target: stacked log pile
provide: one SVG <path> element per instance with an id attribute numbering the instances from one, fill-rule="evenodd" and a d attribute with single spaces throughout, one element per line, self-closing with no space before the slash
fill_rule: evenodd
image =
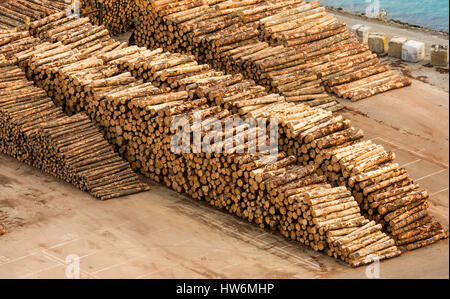
<path id="1" fill-rule="evenodd" d="M 411 85 L 411 81 L 393 72 L 363 45 L 348 31 L 345 24 L 328 15 L 318 1 L 306 2 L 299 0 L 282 1 L 276 0 L 254 1 L 191 1 L 185 1 L 156 1 L 151 4 L 145 2 L 137 5 L 139 10 L 134 38 L 135 42 L 142 46 L 192 54 L 200 61 L 231 73 L 241 73 L 272 91 L 282 94 L 287 100 L 317 103 L 335 103 L 329 106 L 335 111 L 342 108 L 328 92 L 354 101 L 395 88 Z"/>
<path id="2" fill-rule="evenodd" d="M 358 130 L 351 126 L 351 121 L 325 110 L 303 106 L 303 109 L 291 116 L 287 117 L 279 116 L 280 126 L 280 139 L 279 144 L 280 148 L 290 154 L 295 155 L 298 159 L 298 163 L 305 165 L 314 165 L 317 169 L 318 174 L 327 174 L 322 168 L 324 152 L 338 146 L 348 144 L 363 138 L 364 134 L 362 130 Z"/>
<path id="3" fill-rule="evenodd" d="M 107 63 L 112 63 L 116 65 L 124 71 L 130 72 L 135 76 L 150 82 L 157 87 L 187 92 L 192 99 L 205 97 L 210 100 L 212 105 L 221 105 L 225 108 L 244 117 L 250 112 L 258 109 L 262 109 L 269 104 L 277 102 L 284 102 L 284 98 L 277 94 L 268 94 L 264 87 L 256 85 L 252 80 L 245 80 L 241 74 L 227 75 L 213 69 L 207 64 L 199 65 L 192 55 L 180 54 L 176 54 L 168 52 L 162 52 L 162 48 L 152 51 L 143 48 L 131 47 L 126 49 L 121 49 L 99 56 Z"/>
<path id="4" fill-rule="evenodd" d="M 349 187 L 369 219 L 374 219 L 395 237 L 397 245 L 405 246 L 408 251 L 431 244 L 443 238 L 447 238 L 448 234 L 437 221 L 430 216 L 427 211 L 429 194 L 413 181 L 409 176 L 406 170 L 394 162 L 395 154 L 391 152 L 386 152 L 382 146 L 374 144 L 370 140 L 338 148 L 328 151 L 323 166 L 329 178 Z"/>
<path id="5" fill-rule="evenodd" d="M 288 109 L 294 111 L 294 106 L 297 112 L 286 118 L 281 117 L 281 131 L 280 148 L 287 153 L 298 157 L 298 162 L 318 167 L 317 173 L 325 174 L 340 185 L 345 182 L 336 180 L 339 176 L 328 171 L 326 163 L 322 164 L 326 155 L 325 151 L 335 147 L 355 142 L 363 137 L 362 131 L 354 129 L 349 121 L 320 109 L 312 109 L 305 106 L 298 105 L 290 106 L 278 96 L 264 93 L 263 88 L 256 86 L 251 82 L 242 79 L 239 74 L 225 76 L 212 70 L 206 65 L 198 65 L 190 55 L 163 53 L 161 49 L 152 51 L 133 47 L 125 49 L 119 49 L 99 56 L 104 62 L 118 65 L 121 69 L 129 71 L 135 76 L 151 81 L 154 85 L 166 88 L 176 88 L 180 91 L 187 91 L 191 99 L 204 97 L 209 99 L 210 104 L 218 104 L 234 113 L 238 113 L 242 116 L 255 118 L 262 117 L 280 117 L 275 112 L 280 109 Z M 134 162 L 138 160 L 131 155 L 130 159 Z M 184 181 L 180 174 L 177 180 Z M 135 150 L 121 150 L 128 153 Z M 359 195 L 355 195 L 359 199 Z"/>
<path id="6" fill-rule="evenodd" d="M 65 10 L 68 5 L 64 0 L 54 0 L 50 1 L 36 0 L 7 0 L 0 2 L 0 30 L 5 29 L 10 29 L 16 27 L 22 27 L 30 22 L 40 19 L 57 12 Z"/>
<path id="7" fill-rule="evenodd" d="M 156 155 L 161 159 L 162 152 L 155 143 L 163 132 L 158 132 L 156 127 L 150 122 L 149 117 L 157 114 L 161 109 L 180 105 L 188 100 L 188 94 L 184 92 L 173 92 L 155 87 L 150 83 L 146 83 L 133 77 L 130 73 L 124 73 L 117 75 L 88 82 L 83 82 L 91 89 L 86 95 L 88 103 L 86 109 L 93 120 L 99 123 L 104 129 L 107 139 L 118 147 L 119 152 L 131 163 L 133 169 L 137 170 L 159 183 L 161 179 L 158 172 L 165 167 L 164 160 L 154 158 L 151 162 L 141 159 L 148 159 L 148 153 L 152 156 Z M 154 162 L 156 162 L 159 170 L 155 169 Z M 159 135 L 154 137 L 153 133 Z M 145 131 L 148 135 L 143 135 Z"/>
<path id="8" fill-rule="evenodd" d="M 101 45 L 105 47 L 113 43 L 108 31 L 104 26 L 91 25 L 88 17 L 81 18 L 74 16 L 67 17 L 65 13 L 61 12 L 62 13 L 57 13 L 41 20 L 30 23 L 28 27 L 31 34 L 32 35 L 46 41 L 54 43 L 59 42 L 73 49 L 82 50 L 87 54 L 92 53 L 87 50 L 99 50 Z M 104 42 L 108 42 L 108 44 L 104 44 Z"/>
<path id="9" fill-rule="evenodd" d="M 212 59 L 223 69 L 231 69 L 233 73 L 243 73 L 247 78 L 251 78 L 260 84 L 266 87 L 269 91 L 278 93 L 285 97 L 286 101 L 306 103 L 310 106 L 318 106 L 327 104 L 330 110 L 335 111 L 339 110 L 343 107 L 337 103 L 336 98 L 328 94 L 315 73 L 310 70 L 304 62 L 302 53 L 283 46 L 273 47 L 264 42 L 258 42 L 254 44 L 235 48 L 232 44 L 232 49 L 224 51 L 217 55 Z"/>
<path id="10" fill-rule="evenodd" d="M 357 101 L 385 91 L 410 85 L 412 81 L 389 70 L 389 66 L 381 64 L 376 55 L 371 53 L 366 45 L 362 45 L 356 40 L 355 36 L 348 31 L 345 23 L 339 21 L 334 17 L 326 14 L 325 10 L 317 0 L 308 3 L 304 2 L 293 8 L 260 20 L 258 26 L 261 39 L 273 45 L 283 45 L 305 54 L 305 62 L 311 70 L 315 72 L 328 91 L 333 93 L 340 97 L 353 101 Z"/>
<path id="11" fill-rule="evenodd" d="M 157 160 L 166 161 L 168 177 L 164 176 L 163 179 L 168 186 L 180 192 L 183 188 L 192 197 L 205 200 L 216 207 L 223 208 L 263 227 L 278 228 L 283 235 L 307 245 L 316 250 L 323 250 L 329 248 L 329 254 L 342 259 L 355 266 L 369 263 L 376 259 L 381 259 L 396 256 L 400 253 L 394 245 L 393 240 L 381 232 L 381 225 L 376 226 L 371 232 L 373 239 L 365 238 L 362 246 L 354 246 L 352 251 L 345 251 L 341 245 L 334 245 L 330 249 L 327 244 L 335 244 L 327 239 L 328 228 L 323 228 L 319 234 L 319 228 L 314 228 L 315 223 L 306 206 L 302 207 L 294 201 L 306 191 L 324 185 L 326 177 L 311 173 L 316 169 L 312 167 L 306 168 L 294 165 L 296 158 L 291 156 L 281 153 L 275 166 L 258 167 L 255 156 L 250 162 L 248 157 L 222 155 L 220 160 L 218 156 L 191 155 L 184 155 L 187 162 L 181 162 L 171 154 L 166 157 L 158 157 L 156 153 Z M 341 222 L 334 219 L 334 231 L 330 235 L 342 237 L 362 226 L 357 225 L 363 218 L 359 212 L 358 203 L 351 197 L 352 204 L 345 204 L 349 199 L 340 207 L 332 207 L 336 202 L 330 202 L 327 210 L 330 215 L 326 219 L 331 221 L 335 217 L 339 219 L 340 215 L 345 219 L 343 226 L 338 226 Z M 286 103 L 290 108 L 276 102 L 280 113 L 288 111 L 291 116 L 300 111 L 312 110 L 306 106 L 301 107 Z M 237 161 L 243 159 L 242 166 L 231 164 L 231 168 L 215 168 L 219 165 Z M 157 128 L 158 124 L 168 124 L 172 121 L 162 119 L 151 124 L 149 128 Z M 158 146 L 160 152 L 171 153 L 167 138 L 166 145 Z M 186 174 L 180 173 L 180 165 L 190 166 L 193 170 L 188 167 Z M 216 115 L 223 117 L 228 115 L 228 111 L 218 110 Z M 357 244 L 362 235 L 348 237 Z M 277 111 L 276 107 L 268 106 L 265 113 Z M 229 186 L 225 185 L 223 178 L 232 182 Z M 160 128 L 157 132 L 167 132 L 166 128 Z M 172 171 L 178 174 L 175 178 L 171 178 Z M 141 165 L 149 164 L 149 161 L 141 161 Z M 169 111 L 175 111 L 178 107 L 172 107 Z M 206 103 L 201 98 L 198 103 Z M 145 143 L 148 139 L 142 139 L 141 143 Z M 352 217 L 359 219 L 352 222 Z M 375 256 L 367 258 L 370 253 Z M 163 165 L 162 173 L 166 172 Z M 172 120 L 174 115 L 170 112 Z M 213 176 L 210 180 L 206 178 Z M 249 113 L 248 118 L 253 114 Z M 345 193 L 350 196 L 350 192 Z"/>
<path id="12" fill-rule="evenodd" d="M 36 84 L 48 92 L 58 106 L 62 106 L 66 114 L 71 115 L 86 110 L 88 103 L 87 94 L 91 90 L 80 83 L 83 78 L 100 79 L 112 75 L 119 74 L 120 70 L 116 67 L 104 66 L 101 60 L 89 58 L 83 58 L 83 54 L 70 56 L 71 51 L 65 46 L 59 46 L 54 49 L 54 55 L 42 57 L 39 53 L 41 49 L 56 44 L 49 44 L 45 43 L 37 48 L 38 53 L 29 56 L 30 59 L 26 60 L 26 68 L 28 77 L 38 83 Z M 55 56 L 62 56 L 58 53 L 68 53 L 69 55 L 57 61 L 53 60 Z M 47 54 L 50 52 L 45 52 L 42 54 Z"/>
<path id="13" fill-rule="evenodd" d="M 1 47 L 0 57 L 3 57 L 3 63 L 5 66 L 15 61 L 9 61 L 14 59 L 14 54 L 28 49 L 39 44 L 41 39 L 31 37 L 28 31 L 9 30 L 0 31 L 0 49 Z M 2 63 L 0 58 L 0 67 Z"/>
<path id="14" fill-rule="evenodd" d="M 402 252 L 396 247 L 395 242 L 391 237 L 382 232 L 382 226 L 374 221 L 369 221 L 359 213 L 360 209 L 358 204 L 346 187 L 338 187 L 336 188 L 324 188 L 308 191 L 304 194 L 302 199 L 309 205 L 313 221 L 316 226 L 317 231 L 325 236 L 330 248 L 327 253 L 331 256 L 338 257 L 355 267 L 370 263 L 376 260 L 380 260 L 397 256 Z"/>
<path id="15" fill-rule="evenodd" d="M 304 67 L 303 54 L 283 46 L 273 48 L 270 44 L 258 41 L 258 30 L 245 18 L 246 23 L 240 21 L 238 16 L 242 7 L 236 2 L 231 3 L 225 2 L 217 4 L 215 8 L 211 7 L 216 2 L 200 1 L 180 1 L 176 2 L 155 4 L 150 12 L 146 11 L 142 13 L 144 21 L 139 23 L 135 32 L 135 41 L 138 45 L 153 48 L 162 48 L 167 51 L 174 51 L 194 55 L 198 61 L 207 63 L 215 68 L 223 70 L 231 74 L 240 73 L 266 87 L 267 91 L 279 93 L 289 101 L 308 102 L 312 106 L 327 104 L 330 109 L 337 110 L 342 108 L 332 96 L 328 95 L 315 74 Z M 301 1 L 276 1 L 269 1 L 264 15 L 286 9 Z"/>
<path id="16" fill-rule="evenodd" d="M 395 154 L 391 152 L 386 152 L 382 146 L 374 144 L 370 141 L 360 141 L 363 137 L 363 132 L 352 127 L 349 121 L 325 111 L 313 113 L 310 109 L 298 110 L 291 118 L 276 113 L 276 107 L 272 107 L 271 112 L 272 117 L 278 117 L 281 125 L 279 147 L 290 155 L 296 155 L 299 163 L 315 166 L 317 175 L 326 175 L 328 182 L 333 185 L 347 186 L 350 190 L 367 218 L 376 221 L 395 238 L 397 245 L 402 245 L 408 250 L 414 249 L 434 243 L 440 239 L 448 237 L 448 232 L 444 230 L 440 224 L 429 216 L 426 211 L 428 194 L 425 190 L 421 190 L 408 175 L 405 169 L 400 169 L 397 164 L 393 162 Z M 289 110 L 293 108 L 282 107 Z"/>
<path id="17" fill-rule="evenodd" d="M 66 116 L 61 109 L 56 107 L 51 100 L 42 89 L 33 86 L 32 82 L 26 80 L 25 75 L 22 70 L 15 66 L 1 67 L 0 84 L 0 151 L 5 153 L 56 177 L 72 184 L 82 190 L 88 192 L 97 198 L 104 200 L 149 190 L 149 185 L 141 183 L 138 177 L 131 169 L 129 163 L 120 158 L 106 141 L 100 131 L 89 119 L 86 115 L 80 114 L 70 117 Z"/>
<path id="18" fill-rule="evenodd" d="M 91 23 L 98 25 L 104 25 L 112 35 L 115 35 L 129 31 L 133 26 L 133 13 L 135 10 L 135 0 L 80 0 L 81 10 L 81 15 L 88 15 Z"/>
<path id="19" fill-rule="evenodd" d="M 390 90 L 400 88 L 411 85 L 411 80 L 406 77 L 402 76 L 395 72 L 389 71 L 387 66 L 381 65 L 383 66 L 375 66 L 369 69 L 359 70 L 338 78 L 333 78 L 326 82 L 326 86 L 331 87 L 332 85 L 331 91 L 340 97 L 353 101 L 357 101 L 371 96 L 380 93 Z M 345 84 L 337 85 L 343 82 L 350 82 Z M 376 74 L 374 75 L 367 75 L 369 74 Z"/>
<path id="20" fill-rule="evenodd" d="M 208 68 L 202 73 L 187 74 L 174 76 L 171 80 L 161 79 L 161 74 L 176 70 L 188 69 L 188 66 L 173 65 L 187 61 L 186 65 L 192 64 L 192 58 L 188 55 L 173 54 L 159 50 L 152 51 L 133 47 L 100 55 L 104 62 L 116 64 L 125 71 L 129 71 L 139 78 L 144 78 L 151 81 L 155 85 L 168 87 L 182 91 L 188 91 L 191 99 L 196 99 L 206 97 L 211 105 L 220 105 L 234 114 L 255 119 L 262 117 L 278 117 L 282 126 L 280 142 L 282 150 L 299 157 L 299 162 L 307 164 L 314 161 L 315 154 L 305 157 L 304 153 L 308 153 L 311 149 L 319 154 L 323 149 L 362 138 L 362 132 L 351 128 L 349 121 L 339 117 L 333 117 L 331 112 L 283 101 L 282 97 L 276 94 L 269 95 L 265 92 L 263 87 L 255 85 L 238 75 L 228 75 L 223 77 L 222 73 L 214 72 Z M 290 110 L 292 114 L 284 118 L 276 113 Z M 303 139 L 297 140 L 298 136 L 302 131 L 304 136 L 308 136 L 306 143 Z M 318 147 L 316 140 L 323 137 Z M 305 149 L 309 150 L 306 152 L 299 152 Z M 320 165 L 321 161 L 316 164 Z"/>
<path id="21" fill-rule="evenodd" d="M 207 96 L 211 101 L 243 116 L 254 110 L 258 109 L 275 102 L 284 102 L 285 98 L 277 94 L 268 94 L 263 86 L 256 85 L 253 80 L 245 80 L 241 74 L 232 74 L 226 75 L 213 69 L 207 64 L 199 65 L 192 55 L 164 52 L 160 48 L 152 51 L 143 48 L 131 47 L 126 49 L 120 49 L 101 56 L 104 61 L 108 63 L 114 59 L 117 66 L 125 71 L 129 71 L 135 76 L 151 82 L 156 86 L 189 92 L 191 99 L 196 94 L 201 97 Z M 329 108 L 335 103 L 327 103 L 326 99 L 319 99 L 313 104 L 320 108 Z"/>
<path id="22" fill-rule="evenodd" d="M 269 161 L 270 157 L 259 154 L 237 154 L 239 149 L 246 151 L 255 140 L 251 139 L 249 129 L 228 138 L 222 129 L 226 120 L 232 115 L 228 110 L 216 106 L 210 107 L 207 100 L 203 98 L 189 101 L 185 98 L 179 101 L 175 99 L 171 102 L 163 103 L 156 101 L 157 96 L 147 100 L 137 99 L 124 99 L 120 102 L 115 96 L 117 88 L 98 89 L 97 98 L 102 109 L 96 111 L 96 117 L 103 119 L 111 119 L 112 127 L 111 134 L 118 134 L 119 131 L 130 136 L 126 152 L 127 158 L 140 171 L 155 180 L 164 182 L 167 186 L 179 192 L 183 192 L 198 200 L 203 200 L 216 207 L 227 211 L 262 227 L 278 230 L 287 237 L 300 242 L 318 251 L 331 250 L 329 254 L 342 259 L 354 266 L 362 265 L 374 261 L 365 258 L 369 253 L 377 255 L 379 259 L 396 256 L 400 253 L 392 244 L 392 238 L 388 247 L 383 247 L 379 239 L 374 238 L 374 243 L 368 241 L 362 246 L 358 247 L 358 254 L 364 251 L 364 255 L 344 255 L 334 247 L 329 247 L 327 238 L 328 226 L 319 231 L 318 224 L 327 225 L 334 223 L 335 236 L 346 236 L 346 230 L 341 230 L 340 223 L 345 228 L 358 228 L 362 218 L 357 202 L 350 196 L 350 192 L 344 192 L 349 198 L 339 200 L 343 205 L 333 209 L 334 202 L 330 202 L 322 223 L 315 219 L 316 212 L 311 212 L 303 199 L 307 190 L 332 187 L 325 183 L 327 177 L 314 174 L 315 167 L 295 166 L 296 158 L 282 152 L 277 155 L 274 164 L 265 164 L 264 160 Z M 192 144 L 185 145 L 184 152 L 175 153 L 171 143 L 173 135 L 180 132 L 171 126 L 172 122 L 179 117 L 189 120 L 190 130 L 186 131 L 191 142 L 196 127 L 201 135 L 215 141 L 219 138 L 219 143 L 207 143 L 205 149 L 221 149 L 220 153 L 195 152 Z M 243 146 L 235 142 L 241 135 L 246 142 Z M 125 82 L 119 92 L 124 94 L 128 93 Z M 197 114 L 202 122 L 201 128 L 194 120 Z M 381 234 L 381 225 L 371 232 Z M 218 130 L 212 123 L 217 120 L 221 125 Z M 188 97 L 186 92 L 178 92 L 181 96 Z M 325 208 L 324 204 L 313 208 Z M 389 240 L 383 235 L 383 241 Z M 342 216 L 346 221 L 340 222 Z M 183 146 L 180 139 L 179 147 Z M 122 125 L 120 119 L 125 119 Z M 106 122 L 102 124 L 108 126 Z"/>
<path id="23" fill-rule="evenodd" d="M 31 34 L 45 41 L 29 50 L 25 50 L 14 55 L 17 62 L 25 68 L 28 78 L 36 82 L 39 87 L 43 88 L 58 106 L 62 106 L 65 112 L 69 115 L 85 110 L 87 104 L 86 95 L 90 90 L 80 84 L 81 80 L 93 80 L 115 75 L 121 72 L 117 67 L 103 65 L 102 60 L 94 57 L 96 55 L 118 49 L 125 48 L 127 44 L 114 41 L 109 35 L 108 31 L 102 26 L 90 25 L 88 18 L 81 18 L 67 17 L 63 14 L 58 13 L 47 18 L 29 24 Z"/>
<path id="24" fill-rule="evenodd" d="M 320 187 L 331 188 L 325 183 L 326 177 L 314 174 L 314 167 L 294 166 L 296 158 L 279 152 L 275 163 L 266 165 L 260 159 L 269 159 L 261 155 L 222 153 L 194 153 L 192 145 L 187 147 L 193 152 L 174 153 L 170 146 L 171 137 L 178 131 L 169 127 L 173 120 L 181 116 L 190 120 L 191 130 L 186 133 L 193 133 L 195 125 L 192 121 L 197 112 L 205 125 L 213 117 L 222 123 L 231 113 L 218 107 L 208 107 L 206 99 L 200 99 L 179 103 L 173 102 L 170 106 L 160 104 L 148 106 L 133 113 L 135 117 L 129 117 L 129 123 L 124 123 L 124 132 L 128 126 L 136 128 L 130 131 L 135 145 L 130 147 L 128 159 L 133 160 L 141 172 L 162 181 L 169 187 L 179 192 L 184 192 L 196 199 L 206 201 L 211 205 L 225 210 L 260 226 L 278 230 L 287 237 L 300 242 L 318 251 L 331 250 L 330 254 L 357 266 L 372 262 L 374 259 L 364 259 L 369 254 L 375 254 L 381 259 L 396 256 L 400 252 L 392 245 L 393 240 L 381 233 L 381 225 L 370 231 L 377 237 L 381 234 L 384 240 L 373 238 L 373 243 L 365 239 L 364 245 L 344 256 L 341 252 L 328 246 L 327 232 L 332 230 L 325 226 L 321 231 L 317 225 L 329 225 L 334 223 L 335 236 L 345 237 L 348 226 L 357 228 L 362 227 L 362 219 L 357 202 L 350 196 L 350 192 L 344 192 L 349 198 L 334 197 L 343 205 L 333 209 L 335 201 L 330 203 L 322 222 L 316 220 L 316 212 L 311 212 L 303 199 L 307 190 L 316 190 Z M 141 107 L 133 100 L 128 100 L 115 109 L 129 113 Z M 202 124 L 201 137 L 213 133 L 215 138 L 221 138 L 225 133 L 221 130 L 210 129 Z M 229 144 L 232 152 L 238 149 L 232 139 L 220 139 L 219 147 Z M 111 97 L 106 94 L 101 96 L 100 106 L 105 108 L 113 103 Z M 147 125 L 141 126 L 139 118 L 147 119 Z M 324 204 L 313 207 L 326 209 Z M 245 130 L 240 134 L 248 136 L 249 132 Z M 247 139 L 247 146 L 253 140 Z M 351 240 L 358 240 L 350 235 Z M 234 138 L 240 138 L 238 133 Z M 113 113 L 107 112 L 113 117 Z M 341 216 L 345 221 L 341 222 Z"/>

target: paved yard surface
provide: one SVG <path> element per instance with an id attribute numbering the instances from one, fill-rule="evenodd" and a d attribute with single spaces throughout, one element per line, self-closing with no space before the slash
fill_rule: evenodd
<path id="1" fill-rule="evenodd" d="M 70 186 L 0 153 L 0 221 L 6 225 L 8 233 L 0 238 L 0 278 L 64 278 L 71 273 L 74 257 L 79 257 L 82 278 L 343 278 L 366 277 L 366 267 L 354 269 L 329 257 L 287 241 L 278 235 L 255 227 L 235 217 L 214 209 L 201 202 L 187 198 L 161 186 L 156 186 L 149 192 L 104 202 L 100 202 Z M 358 103 L 343 102 L 347 108 L 342 114 L 353 120 L 354 125 L 365 130 L 366 136 L 396 152 L 398 162 L 409 170 L 412 177 L 431 193 L 431 213 L 448 227 L 449 211 L 448 166 L 449 144 L 449 94 L 421 82 L 414 82 L 414 86 L 378 95 Z M 407 253 L 397 258 L 380 263 L 381 278 L 449 278 L 449 242 L 445 240 L 431 246 Z"/>

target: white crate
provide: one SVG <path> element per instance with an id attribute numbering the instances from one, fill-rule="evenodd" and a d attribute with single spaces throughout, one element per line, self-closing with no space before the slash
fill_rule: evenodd
<path id="1" fill-rule="evenodd" d="M 424 60 L 425 56 L 425 45 L 423 42 L 413 41 L 415 40 L 410 40 L 403 44 L 402 51 L 402 60 L 415 63 Z"/>

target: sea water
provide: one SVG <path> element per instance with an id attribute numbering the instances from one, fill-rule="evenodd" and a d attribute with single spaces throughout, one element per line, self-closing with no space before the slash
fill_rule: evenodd
<path id="1" fill-rule="evenodd" d="M 391 19 L 440 31 L 449 32 L 449 0 L 320 0 L 322 5 L 328 5 L 337 8 L 341 8 L 346 11 L 373 14 L 384 11 L 387 13 L 386 18 Z"/>

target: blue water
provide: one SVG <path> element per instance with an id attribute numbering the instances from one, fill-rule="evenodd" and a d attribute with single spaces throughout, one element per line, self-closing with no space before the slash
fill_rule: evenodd
<path id="1" fill-rule="evenodd" d="M 342 8 L 346 11 L 364 13 L 369 8 L 369 12 L 374 10 L 370 10 L 370 8 L 376 7 L 376 1 L 379 1 L 379 8 L 387 12 L 386 18 L 400 21 L 436 30 L 449 32 L 449 0 L 320 0 L 322 5 L 328 5 L 337 8 Z"/>

